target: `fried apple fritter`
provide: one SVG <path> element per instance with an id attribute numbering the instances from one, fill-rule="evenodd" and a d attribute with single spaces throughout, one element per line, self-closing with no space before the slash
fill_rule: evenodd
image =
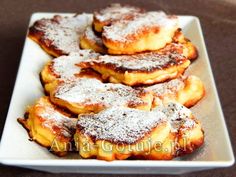
<path id="1" fill-rule="evenodd" d="M 169 102 L 177 102 L 187 107 L 189 107 L 194 106 L 197 102 L 203 98 L 205 91 L 204 86 L 202 82 L 198 77 L 192 75 L 187 77 L 181 76 L 175 79 L 162 83 L 156 84 L 151 86 L 145 87 L 144 88 L 151 92 L 154 96 L 153 107 L 156 107 Z"/>
<path id="2" fill-rule="evenodd" d="M 55 15 L 53 18 L 47 19 L 44 18 L 37 21 L 29 28 L 29 31 L 28 36 L 37 43 L 49 54 L 55 57 L 57 57 L 63 55 L 67 55 L 72 52 L 77 52 L 80 50 L 79 43 L 79 38 L 82 33 L 83 33 L 87 26 L 91 25 L 93 17 L 92 14 L 87 14 L 83 13 L 85 14 L 78 14 L 72 17 L 63 17 L 59 15 Z"/>
<path id="3" fill-rule="evenodd" d="M 117 4 L 112 4 L 109 6 L 99 11 L 94 12 L 94 17 L 93 21 L 94 29 L 98 32 L 102 32 L 104 26 L 109 26 L 113 23 L 120 20 L 121 19 L 128 19 L 137 13 L 144 12 L 144 10 L 139 8 L 126 5 L 127 6 L 120 6 L 122 5 L 115 3 Z"/>
<path id="4" fill-rule="evenodd" d="M 113 83 L 123 83 L 127 85 L 133 86 L 143 84 L 152 84 L 166 81 L 166 80 L 175 78 L 182 74 L 186 70 L 190 63 L 190 61 L 185 57 L 183 55 L 176 52 L 165 52 L 165 53 L 156 51 L 158 52 L 150 52 L 131 55 L 121 55 L 115 56 L 107 55 L 95 57 L 96 58 L 91 58 L 86 61 L 77 64 L 82 68 L 91 68 L 100 73 L 103 79 L 108 80 Z"/>
<path id="5" fill-rule="evenodd" d="M 78 120 L 76 133 L 74 137 L 75 143 L 77 147 L 81 157 L 86 158 L 95 158 L 110 161 L 117 159 L 119 160 L 126 159 L 131 156 L 134 156 L 142 154 L 149 150 L 154 146 L 155 142 L 163 142 L 168 135 L 170 131 L 170 124 L 166 120 L 166 116 L 161 112 L 154 112 L 128 108 L 122 107 L 112 107 L 107 109 L 106 109 L 97 114 L 90 114 L 80 115 Z"/>
<path id="6" fill-rule="evenodd" d="M 173 41 L 165 46 L 165 47 L 158 50 L 158 52 L 163 53 L 170 52 L 174 52 L 178 50 L 178 53 L 182 53 L 184 56 L 190 60 L 193 60 L 197 58 L 198 56 L 198 52 L 196 48 L 191 42 L 189 39 L 185 38 L 182 32 L 181 33 L 181 29 L 178 29 L 176 33 L 175 31 L 175 36 L 173 37 Z M 88 26 L 84 33 L 83 34 L 80 39 L 80 44 L 81 48 L 86 49 L 90 49 L 94 51 L 100 53 L 105 54 L 107 53 L 107 49 L 103 44 L 101 36 L 96 34 L 93 30 L 91 26 Z"/>
<path id="7" fill-rule="evenodd" d="M 67 154 L 67 151 L 69 151 L 72 145 L 71 142 L 73 140 L 73 136 L 75 132 L 76 123 L 78 118 L 72 118 L 71 114 L 68 113 L 57 107 L 50 102 L 49 97 L 42 97 L 32 106 L 27 109 L 25 118 L 17 118 L 18 122 L 23 125 L 23 126 L 28 132 L 30 138 L 42 146 L 47 148 L 53 153 L 59 156 L 63 156 Z"/>
<path id="8" fill-rule="evenodd" d="M 152 111 L 161 111 L 166 115 L 168 120 L 171 125 L 171 130 L 169 134 L 163 143 L 159 142 L 148 152 L 141 156 L 135 157 L 140 159 L 161 160 L 170 160 L 176 157 L 182 156 L 191 153 L 198 148 L 204 143 L 204 133 L 202 129 L 201 124 L 192 114 L 191 111 L 180 104 L 174 103 L 168 103 L 167 105 L 160 107 Z"/>
<path id="9" fill-rule="evenodd" d="M 150 110 L 152 103 L 153 97 L 151 93 L 142 89 L 134 89 L 131 87 L 120 84 L 104 83 L 96 79 L 88 78 L 77 78 L 72 80 L 59 80 L 54 82 L 50 90 L 50 98 L 53 103 L 60 106 L 68 109 L 72 112 L 76 114 L 94 112 L 98 112 L 106 108 L 114 105 L 119 106 L 123 106 L 140 109 L 146 110 Z"/>
<path id="10" fill-rule="evenodd" d="M 83 70 L 78 66 L 76 66 L 76 63 L 78 63 L 91 57 L 95 57 L 99 55 L 100 54 L 95 53 L 90 50 L 80 50 L 80 51 L 72 53 L 71 52 L 69 56 L 66 55 L 55 58 L 54 59 L 49 61 L 44 67 L 40 74 L 42 83 L 43 83 L 46 92 L 49 93 L 50 91 L 51 83 L 56 80 L 61 79 L 61 80 L 65 79 L 69 79 L 77 77 L 85 77 L 92 78 L 101 79 L 99 74 L 94 71 L 90 69 Z"/>
<path id="11" fill-rule="evenodd" d="M 164 47 L 167 44 L 171 42 L 174 35 L 178 28 L 178 18 L 175 16 L 167 16 L 164 12 L 151 12 L 136 14 L 133 18 L 129 19 L 123 19 L 118 21 L 114 23 L 110 26 L 103 27 L 102 38 L 104 44 L 108 49 L 108 54 L 133 54 L 139 52 L 150 51 L 157 50 Z"/>
<path id="12" fill-rule="evenodd" d="M 77 125 L 77 129 L 74 137 L 76 145 L 82 158 L 95 158 L 109 161 L 126 159 L 130 157 L 137 159 L 168 160 L 170 160 L 176 157 L 191 153 L 202 145 L 204 141 L 204 133 L 199 122 L 192 114 L 190 110 L 179 104 L 173 103 L 168 103 L 167 105 L 151 111 L 146 111 L 121 107 L 112 107 L 104 110 L 97 114 L 88 114 L 80 115 Z M 159 121 L 158 128 L 159 132 L 153 131 L 157 125 Z M 162 125 L 160 130 L 160 121 Z"/>

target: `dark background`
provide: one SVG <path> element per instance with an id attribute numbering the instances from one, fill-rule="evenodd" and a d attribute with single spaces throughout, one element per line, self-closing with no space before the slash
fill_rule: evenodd
<path id="1" fill-rule="evenodd" d="M 149 10 L 154 10 L 161 9 L 169 13 L 198 16 L 200 19 L 214 75 L 227 124 L 233 147 L 236 147 L 236 109 L 235 105 L 236 97 L 236 46 L 236 0 L 224 0 L 220 1 L 212 0 L 164 0 L 160 1 L 156 0 L 136 0 L 119 1 L 97 0 L 18 0 L 14 1 L 4 0 L 0 0 L 0 133 L 2 132 L 12 92 L 24 42 L 28 24 L 31 14 L 35 12 L 91 12 L 96 9 L 104 7 L 112 2 L 119 2 L 143 7 Z M 0 176 L 8 177 L 12 176 L 31 177 L 42 176 L 46 177 L 53 176 L 52 174 L 13 167 L 0 166 Z M 188 174 L 184 176 L 236 176 L 236 165 L 231 167 Z M 79 176 L 78 174 L 57 174 L 58 177 L 66 176 L 70 177 Z M 83 175 L 82 176 L 93 176 L 95 175 Z M 106 176 L 117 176 L 115 175 L 103 175 Z"/>

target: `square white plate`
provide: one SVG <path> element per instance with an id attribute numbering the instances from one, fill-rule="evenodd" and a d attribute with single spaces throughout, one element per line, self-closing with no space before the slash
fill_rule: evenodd
<path id="1" fill-rule="evenodd" d="M 39 78 L 39 73 L 44 65 L 50 58 L 37 44 L 30 39 L 26 38 L 25 44 L 11 101 L 1 141 L 0 150 L 0 162 L 7 165 L 11 165 L 51 172 L 55 172 L 102 173 L 132 173 L 141 174 L 145 173 L 166 174 L 177 174 L 212 168 L 231 166 L 234 162 L 234 157 L 227 130 L 218 97 L 202 33 L 198 18 L 191 16 L 179 16 L 181 26 L 186 37 L 191 39 L 194 44 L 198 47 L 199 54 L 199 58 L 195 61 L 191 65 L 185 74 L 193 74 L 201 78 L 205 85 L 206 89 L 206 95 L 192 110 L 197 118 L 201 120 L 205 133 L 205 142 L 204 146 L 194 153 L 187 156 L 169 161 L 161 161 L 125 160 L 108 162 L 99 160 L 79 159 L 78 154 L 74 154 L 65 158 L 60 158 L 51 154 L 44 148 L 33 142 L 28 141 L 28 134 L 16 120 L 18 117 L 22 117 L 25 111 L 26 106 L 32 104 L 37 99 L 43 95 L 43 90 Z M 50 13 L 36 13 L 31 16 L 30 25 L 36 20 L 45 17 L 51 17 L 56 14 Z M 73 15 L 71 14 L 60 14 L 63 15 Z"/>

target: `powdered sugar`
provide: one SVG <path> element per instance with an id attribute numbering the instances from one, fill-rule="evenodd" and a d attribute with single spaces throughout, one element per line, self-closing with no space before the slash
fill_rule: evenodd
<path id="1" fill-rule="evenodd" d="M 68 56 L 61 56 L 52 60 L 52 62 L 51 66 L 50 66 L 55 74 L 59 76 L 59 78 L 73 78 L 75 74 L 79 74 L 81 69 L 80 67 L 75 65 L 75 64 L 85 60 L 91 57 L 95 57 L 99 54 L 93 52 L 89 50 L 79 50 L 81 51 L 70 53 L 70 55 Z"/>
<path id="2" fill-rule="evenodd" d="M 83 133 L 93 137 L 97 140 L 104 140 L 111 141 L 117 143 L 134 143 L 138 140 L 142 138 L 161 122 L 166 120 L 166 115 L 161 112 L 156 112 L 144 111 L 135 109 L 120 107 L 111 107 L 97 114 L 93 114 L 81 115 L 78 121 L 77 125 Z"/>
<path id="3" fill-rule="evenodd" d="M 114 142 L 129 143 L 134 143 L 138 140 L 142 138 L 162 121 L 166 121 L 170 123 L 172 128 L 171 131 L 175 132 L 179 131 L 181 127 L 190 128 L 194 126 L 195 124 L 194 120 L 191 119 L 191 111 L 179 104 L 175 103 L 170 103 L 167 105 L 159 108 L 152 111 L 145 111 L 141 110 L 122 107 L 111 107 L 96 114 L 89 114 L 81 115 L 77 124 L 78 128 L 83 133 L 92 137 L 96 140 L 105 140 Z"/>
<path id="4" fill-rule="evenodd" d="M 42 106 L 43 110 L 39 116 L 43 119 L 43 126 L 44 126 L 52 130 L 53 133 L 58 135 L 62 135 L 65 137 L 71 137 L 72 135 L 72 131 L 76 130 L 75 129 L 77 120 L 66 116 L 54 108 L 52 104 L 51 106 L 51 103 L 46 105 L 46 104 L 43 103 L 39 106 Z"/>
<path id="5" fill-rule="evenodd" d="M 104 47 L 101 37 L 98 37 L 95 33 L 92 28 L 92 26 L 88 26 L 85 31 L 83 35 L 84 35 L 84 37 L 88 39 L 90 41 L 97 44 L 99 46 Z"/>
<path id="6" fill-rule="evenodd" d="M 118 21 L 114 23 L 110 26 L 106 26 L 104 27 L 103 36 L 107 39 L 114 40 L 112 41 L 128 42 L 131 37 L 131 42 L 134 36 L 138 35 L 141 31 L 150 29 L 155 28 L 172 28 L 176 29 L 178 25 L 178 23 L 177 18 L 167 16 L 164 12 L 160 11 L 156 12 L 154 12 L 140 13 L 135 15 L 134 18 L 130 19 L 125 19 Z"/>
<path id="7" fill-rule="evenodd" d="M 148 90 L 148 91 L 152 91 L 156 96 L 163 97 L 164 95 L 171 94 L 176 94 L 179 90 L 183 89 L 185 85 L 184 82 L 183 77 L 179 77 L 179 78 L 174 79 L 166 82 L 157 84 L 147 87 L 144 88 Z"/>
<path id="8" fill-rule="evenodd" d="M 94 14 L 96 19 L 100 21 L 101 22 L 110 21 L 110 22 L 114 21 L 119 20 L 123 17 L 127 15 L 133 15 L 131 14 L 136 13 L 142 11 L 138 8 L 130 6 L 122 6 L 119 4 L 111 4 L 111 5 L 104 9 Z"/>
<path id="9" fill-rule="evenodd" d="M 89 59 L 88 61 L 84 61 L 91 64 L 96 63 L 111 65 L 121 70 L 134 70 L 145 71 L 145 72 L 154 70 L 155 69 L 162 69 L 167 66 L 172 65 L 180 64 L 187 59 L 181 54 L 173 53 L 169 53 L 161 54 L 157 52 L 147 52 L 145 53 L 138 54 L 132 55 L 124 55 L 114 56 L 108 55 L 100 56 L 96 58 Z"/>
<path id="10" fill-rule="evenodd" d="M 182 128 L 191 128 L 195 126 L 195 121 L 191 118 L 192 114 L 190 110 L 177 103 L 170 103 L 167 105 L 163 106 L 151 111 L 146 111 L 135 109 L 114 106 L 102 111 L 97 114 L 89 114 L 81 115 L 77 124 L 80 131 L 85 134 L 91 136 L 97 140 L 106 140 L 114 142 L 130 143 L 134 143 L 146 135 L 146 133 L 150 132 L 152 128 L 156 127 L 158 123 L 162 121 L 166 121 L 170 123 L 172 132 L 178 132 Z"/>
<path id="11" fill-rule="evenodd" d="M 125 106 L 130 104 L 135 105 L 137 105 L 148 104 L 142 100 L 141 95 L 145 92 L 142 90 L 136 90 L 131 87 L 120 84 L 104 83 L 96 79 L 88 78 L 78 78 L 73 80 L 68 80 L 60 84 L 57 88 L 55 92 L 55 97 L 72 103 L 76 103 L 86 105 L 90 105 L 99 104 L 108 107 L 112 105 L 121 106 Z"/>
<path id="12" fill-rule="evenodd" d="M 196 122 L 192 119 L 187 119 L 183 124 L 181 128 L 182 131 L 187 129 L 192 128 L 195 126 Z"/>
<path id="13" fill-rule="evenodd" d="M 35 27 L 38 31 L 42 31 L 44 34 L 43 39 L 51 41 L 50 45 L 54 45 L 57 49 L 62 51 L 64 54 L 68 54 L 71 52 L 76 52 L 80 50 L 79 45 L 79 37 L 84 31 L 88 25 L 91 25 L 93 16 L 90 14 L 82 13 L 84 14 L 73 16 L 75 17 L 66 17 L 56 16 L 52 19 L 43 19 L 38 21 L 39 25 L 35 25 Z"/>
<path id="14" fill-rule="evenodd" d="M 172 127 L 171 131 L 174 132 L 178 132 L 181 127 L 183 126 L 186 128 L 192 128 L 195 124 L 195 122 L 196 121 L 192 120 L 192 114 L 190 110 L 182 105 L 178 103 L 168 103 L 167 105 L 158 107 L 153 111 L 162 111 L 167 117 L 169 122 L 170 122 Z"/>

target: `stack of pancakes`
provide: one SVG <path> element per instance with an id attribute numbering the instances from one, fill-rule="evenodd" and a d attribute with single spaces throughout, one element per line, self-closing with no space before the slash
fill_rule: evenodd
<path id="1" fill-rule="evenodd" d="M 204 86 L 200 79 L 194 75 L 187 76 L 183 75 L 193 60 L 198 57 L 197 48 L 183 34 L 178 24 L 178 16 L 168 15 L 161 11 L 148 12 L 140 8 L 129 6 L 122 6 L 118 4 L 113 4 L 92 14 L 85 13 L 67 17 L 57 15 L 50 19 L 41 19 L 37 21 L 30 27 L 28 36 L 40 45 L 44 51 L 56 58 L 47 62 L 39 75 L 45 90 L 45 96 L 36 101 L 34 105 L 28 107 L 24 118 L 17 119 L 28 131 L 30 138 L 60 156 L 64 156 L 70 151 L 78 151 L 82 158 L 96 158 L 110 161 L 117 159 L 142 159 L 165 160 L 191 153 L 204 143 L 204 134 L 200 123 L 187 107 L 194 106 L 204 95 Z"/>

